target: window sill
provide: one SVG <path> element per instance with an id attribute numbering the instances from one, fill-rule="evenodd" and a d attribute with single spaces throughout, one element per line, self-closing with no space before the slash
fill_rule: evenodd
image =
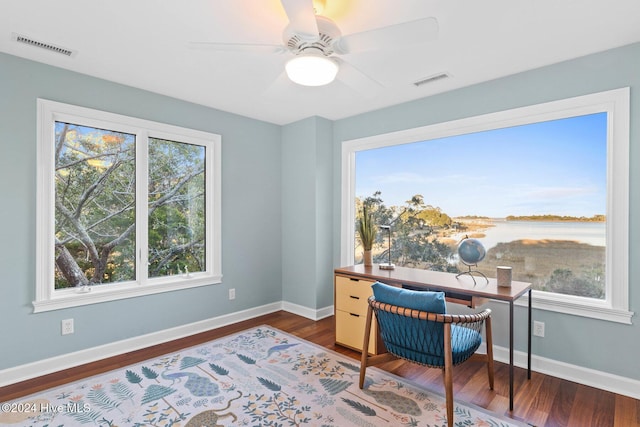
<path id="1" fill-rule="evenodd" d="M 48 299 L 33 301 L 34 313 L 50 311 L 130 298 L 192 288 L 217 284 L 221 283 L 222 275 L 212 276 L 195 274 L 190 278 L 184 278 L 184 282 L 176 282 L 174 278 L 170 281 L 159 279 L 153 280 L 144 285 L 131 284 L 121 285 L 103 285 L 91 287 L 86 291 L 74 288 L 73 289 L 56 291 L 52 297 Z"/>
<path id="2" fill-rule="evenodd" d="M 614 308 L 607 306 L 605 302 L 598 303 L 589 298 L 571 297 L 557 295 L 546 292 L 532 290 L 532 308 L 579 316 L 631 325 L 634 312 L 622 309 Z M 515 305 L 524 306 L 528 306 L 528 295 L 525 295 L 517 301 Z"/>

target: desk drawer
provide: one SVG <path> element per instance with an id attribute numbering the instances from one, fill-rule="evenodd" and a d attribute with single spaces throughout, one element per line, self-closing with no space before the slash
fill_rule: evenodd
<path id="1" fill-rule="evenodd" d="M 362 350 L 366 319 L 366 313 L 363 315 L 357 315 L 352 313 L 341 311 L 335 311 L 336 321 L 336 343 L 358 350 Z M 377 323 L 373 317 L 368 352 L 371 354 L 377 354 Z"/>
<path id="2" fill-rule="evenodd" d="M 375 282 L 358 279 L 351 279 L 346 277 L 336 276 L 335 291 L 335 311 L 339 310 L 365 316 L 367 312 L 367 300 L 372 294 L 371 285 Z"/>

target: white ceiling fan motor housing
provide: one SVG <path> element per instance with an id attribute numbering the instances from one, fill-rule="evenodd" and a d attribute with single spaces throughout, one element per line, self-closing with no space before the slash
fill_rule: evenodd
<path id="1" fill-rule="evenodd" d="M 312 49 L 316 52 L 319 51 L 325 56 L 329 56 L 333 54 L 334 50 L 332 46 L 342 35 L 337 25 L 330 19 L 324 16 L 316 15 L 316 19 L 319 33 L 316 37 L 307 37 L 303 35 L 295 33 L 288 25 L 283 32 L 283 40 L 285 45 L 290 51 L 296 55 L 303 53 L 306 49 Z"/>

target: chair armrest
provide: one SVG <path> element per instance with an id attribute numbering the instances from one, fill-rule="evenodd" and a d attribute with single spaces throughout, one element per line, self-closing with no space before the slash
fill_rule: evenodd
<path id="1" fill-rule="evenodd" d="M 491 316 L 491 309 L 487 308 L 478 313 L 472 314 L 463 314 L 459 315 L 434 313 L 397 306 L 377 301 L 372 295 L 368 300 L 369 305 L 376 310 L 380 310 L 402 316 L 442 323 L 451 323 L 458 324 L 482 322 L 483 321 Z"/>

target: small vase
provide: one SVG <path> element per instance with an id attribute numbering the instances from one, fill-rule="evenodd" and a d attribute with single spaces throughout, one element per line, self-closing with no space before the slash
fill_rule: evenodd
<path id="1" fill-rule="evenodd" d="M 372 258 L 372 251 L 370 250 L 365 250 L 363 253 L 364 266 L 367 267 L 369 267 L 373 265 Z"/>

